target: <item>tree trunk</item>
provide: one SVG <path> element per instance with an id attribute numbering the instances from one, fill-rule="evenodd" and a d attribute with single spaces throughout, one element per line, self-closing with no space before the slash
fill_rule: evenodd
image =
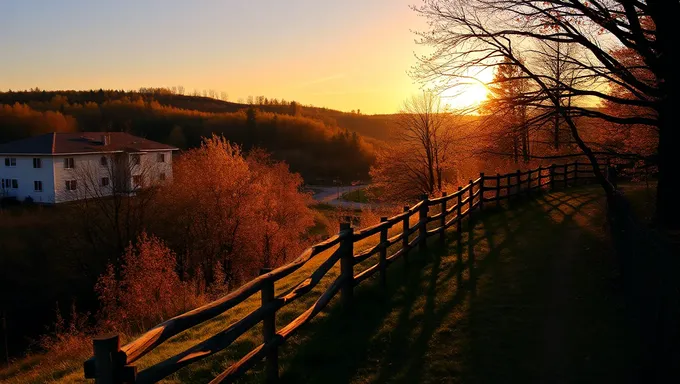
<path id="1" fill-rule="evenodd" d="M 680 199 L 676 186 L 680 178 L 680 156 L 676 153 L 678 144 L 680 144 L 680 118 L 675 110 L 680 103 L 680 91 L 677 87 L 678 81 L 677 72 L 672 72 L 666 79 L 666 99 L 661 101 L 658 113 L 659 127 L 658 166 L 659 173 L 657 191 L 656 221 L 661 225 L 669 229 L 680 229 Z"/>

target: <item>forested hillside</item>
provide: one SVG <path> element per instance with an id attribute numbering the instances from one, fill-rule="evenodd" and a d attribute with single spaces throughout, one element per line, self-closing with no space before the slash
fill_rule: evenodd
<path id="1" fill-rule="evenodd" d="M 88 91 L 46 91 L 8 92 L 0 93 L 0 143 L 48 132 L 99 131 L 124 131 L 185 149 L 199 146 L 202 137 L 208 137 L 214 133 L 242 146 L 246 150 L 259 147 L 271 152 L 276 159 L 286 161 L 294 172 L 298 172 L 309 182 L 339 178 L 346 182 L 367 178 L 369 168 L 373 161 L 373 143 L 386 138 L 391 120 L 390 116 L 368 116 L 355 113 L 346 113 L 320 108 L 301 106 L 297 103 L 257 98 L 257 104 L 238 104 L 206 97 L 181 95 L 162 90 L 153 89 L 146 92 L 130 92 L 110 90 Z"/>

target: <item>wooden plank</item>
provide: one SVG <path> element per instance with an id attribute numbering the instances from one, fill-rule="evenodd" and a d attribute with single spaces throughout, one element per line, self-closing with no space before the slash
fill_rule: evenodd
<path id="1" fill-rule="evenodd" d="M 228 347 L 231 343 L 258 323 L 274 313 L 279 309 L 289 304 L 312 290 L 335 264 L 340 258 L 339 248 L 312 273 L 310 277 L 301 282 L 285 294 L 280 296 L 251 312 L 222 331 L 206 340 L 197 344 L 178 354 L 140 372 L 136 383 L 154 383 L 175 372 L 183 367 L 212 355 Z"/>
<path id="2" fill-rule="evenodd" d="M 380 270 L 380 265 L 381 264 L 377 263 L 363 271 L 357 274 L 353 277 L 353 283 L 355 286 L 359 284 L 363 281 L 369 278 Z"/>
<path id="3" fill-rule="evenodd" d="M 312 320 L 330 301 L 334 296 L 347 282 L 343 280 L 343 276 L 339 276 L 311 307 L 278 332 L 272 340 L 257 347 L 210 382 L 210 384 L 214 384 L 226 382 L 232 382 L 255 364 L 263 359 L 270 350 L 281 345 L 302 326 Z"/>
<path id="4" fill-rule="evenodd" d="M 366 260 L 374 255 L 384 248 L 384 244 L 380 243 L 377 244 L 353 256 L 354 263 L 355 265 L 360 263 Z"/>
<path id="5" fill-rule="evenodd" d="M 250 281 L 222 298 L 190 311 L 172 318 L 156 326 L 135 340 L 121 348 L 121 352 L 125 360 L 125 364 L 131 364 L 168 339 L 196 325 L 211 319 L 225 312 L 259 291 L 263 282 L 268 279 L 280 279 L 291 274 L 300 268 L 315 256 L 339 243 L 341 238 L 336 235 L 307 249 L 294 261 L 275 270 Z"/>

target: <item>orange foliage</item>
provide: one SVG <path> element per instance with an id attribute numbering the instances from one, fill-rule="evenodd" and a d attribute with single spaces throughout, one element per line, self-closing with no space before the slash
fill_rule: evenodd
<path id="1" fill-rule="evenodd" d="M 313 213 L 307 206 L 308 196 L 299 192 L 303 182 L 299 175 L 289 173 L 287 165 L 272 161 L 269 157 L 257 151 L 247 158 L 243 156 L 239 147 L 230 143 L 222 137 L 215 136 L 205 140 L 200 148 L 190 150 L 181 156 L 175 164 L 173 184 L 167 186 L 161 195 L 163 210 L 173 224 L 165 229 L 165 237 L 180 256 L 179 268 L 182 275 L 196 276 L 204 286 L 213 286 L 216 282 L 230 288 L 256 275 L 259 268 L 276 266 L 297 255 L 308 227 L 313 224 Z M 219 274 L 215 269 L 219 262 Z"/>
<path id="2" fill-rule="evenodd" d="M 135 245 L 129 245 L 123 257 L 123 265 L 118 277 L 113 265 L 109 265 L 105 274 L 100 277 L 96 285 L 95 289 L 100 298 L 101 313 L 107 317 L 101 319 L 102 325 L 110 329 L 116 329 L 124 331 L 142 331 L 153 325 L 179 313 L 186 309 L 185 295 L 188 285 L 181 282 L 175 270 L 175 255 L 161 240 L 154 236 L 142 232 Z"/>

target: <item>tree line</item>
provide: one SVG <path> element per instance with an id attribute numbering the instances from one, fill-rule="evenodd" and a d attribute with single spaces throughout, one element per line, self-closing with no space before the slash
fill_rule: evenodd
<path id="1" fill-rule="evenodd" d="M 294 102 L 272 113 L 253 105 L 230 112 L 208 112 L 162 104 L 153 97 L 142 94 L 122 94 L 116 91 L 80 92 L 61 94 L 55 93 L 48 99 L 43 97 L 42 92 L 25 94 L 15 92 L 0 94 L 0 100 L 20 100 L 13 103 L 0 105 L 0 143 L 48 132 L 107 131 L 123 131 L 186 149 L 199 146 L 202 138 L 215 133 L 243 146 L 247 150 L 258 147 L 267 150 L 275 159 L 287 161 L 293 171 L 298 172 L 308 181 L 340 179 L 346 182 L 367 178 L 370 165 L 373 160 L 372 145 L 355 132 L 340 128 L 332 119 L 322 119 L 317 116 L 304 116 L 299 105 Z"/>

